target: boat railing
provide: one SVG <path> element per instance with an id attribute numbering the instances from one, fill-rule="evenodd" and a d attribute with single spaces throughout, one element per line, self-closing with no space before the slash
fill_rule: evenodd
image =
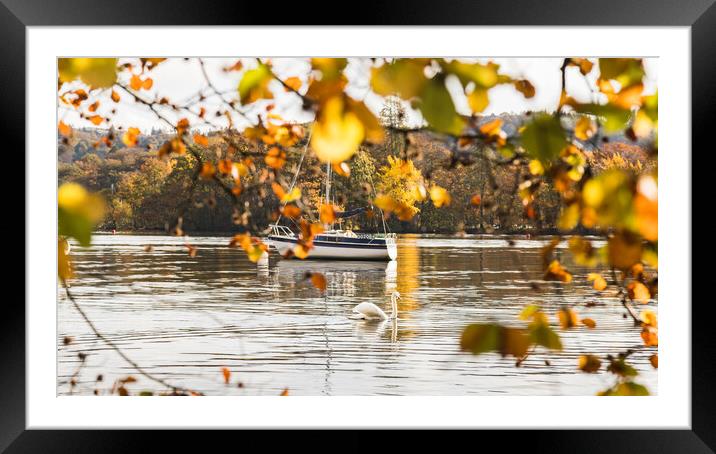
<path id="1" fill-rule="evenodd" d="M 271 233 L 272 235 L 289 237 L 295 237 L 295 235 L 288 227 L 274 224 L 275 225 L 271 225 Z"/>

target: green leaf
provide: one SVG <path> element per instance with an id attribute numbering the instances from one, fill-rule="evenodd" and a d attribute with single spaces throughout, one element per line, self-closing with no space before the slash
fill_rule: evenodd
<path id="1" fill-rule="evenodd" d="M 495 350 L 498 348 L 501 326 L 494 324 L 471 324 L 465 328 L 461 336 L 460 345 L 462 350 L 469 351 L 474 354 L 479 354 Z"/>
<path id="2" fill-rule="evenodd" d="M 75 238 L 83 247 L 89 246 L 91 241 L 91 235 L 93 227 L 93 222 L 87 217 L 80 214 L 71 212 L 59 207 L 58 208 L 58 235 Z"/>
<path id="3" fill-rule="evenodd" d="M 474 354 L 478 354 L 493 351 L 498 351 L 503 357 L 509 355 L 519 358 L 525 355 L 530 345 L 530 339 L 526 332 L 522 329 L 505 327 L 497 324 L 472 324 L 465 328 L 461 337 L 461 346 L 462 350 L 469 351 Z"/>
<path id="4" fill-rule="evenodd" d="M 426 85 L 421 95 L 421 99 L 418 105 L 423 116 L 430 126 L 436 131 L 454 135 L 460 135 L 464 127 L 464 119 L 455 111 L 455 107 L 449 92 L 445 86 L 443 78 L 439 77 L 435 77 Z"/>
<path id="5" fill-rule="evenodd" d="M 442 63 L 443 71 L 456 75 L 464 86 L 471 82 L 475 84 L 477 88 L 488 89 L 495 86 L 496 84 L 509 82 L 511 79 L 504 77 L 500 78 L 498 74 L 499 65 L 492 63 L 485 64 L 475 63 L 464 63 L 454 60 L 448 63 Z"/>
<path id="6" fill-rule="evenodd" d="M 554 350 L 562 350 L 562 344 L 559 335 L 546 324 L 538 321 L 530 324 L 529 327 L 530 339 L 536 344 Z"/>
<path id="7" fill-rule="evenodd" d="M 544 164 L 548 164 L 559 156 L 560 152 L 567 144 L 564 131 L 558 118 L 548 114 L 543 113 L 537 115 L 526 127 L 522 134 L 522 144 L 530 156 L 541 161 Z"/>
<path id="8" fill-rule="evenodd" d="M 629 381 L 627 382 L 621 383 L 605 391 L 598 393 L 598 395 L 605 396 L 649 396 L 650 394 L 648 390 L 645 386 Z"/>
<path id="9" fill-rule="evenodd" d="M 406 100 L 419 96 L 428 81 L 424 73 L 424 69 L 429 60 L 425 59 L 398 59 L 391 63 L 387 63 L 377 68 L 372 68 L 371 85 L 374 92 L 382 96 L 396 95 Z"/>
<path id="10" fill-rule="evenodd" d="M 641 59 L 625 58 L 599 58 L 600 78 L 606 80 L 616 80 L 620 84 L 622 89 L 641 82 L 645 74 Z"/>
<path id="11" fill-rule="evenodd" d="M 621 108 L 611 104 L 600 105 L 598 104 L 580 104 L 575 107 L 576 112 L 585 113 L 594 115 L 598 117 L 606 132 L 617 132 L 624 129 L 631 116 L 631 111 L 626 109 Z"/>
<path id="12" fill-rule="evenodd" d="M 238 89 L 242 104 L 247 102 L 252 102 L 261 97 L 261 93 L 257 93 L 265 87 L 272 77 L 272 73 L 268 66 L 264 64 L 260 64 L 257 68 L 246 71 L 243 76 L 239 84 Z"/>

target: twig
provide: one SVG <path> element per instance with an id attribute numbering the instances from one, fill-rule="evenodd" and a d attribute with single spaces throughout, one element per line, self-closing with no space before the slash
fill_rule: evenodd
<path id="1" fill-rule="evenodd" d="M 171 389 L 175 392 L 181 392 L 197 394 L 202 394 L 183 387 L 173 385 L 162 379 L 148 372 L 137 363 L 126 355 L 115 343 L 100 332 L 79 304 L 70 291 L 66 281 L 62 278 L 62 284 L 65 290 L 67 297 L 72 304 L 97 337 L 114 350 L 141 375 L 167 388 Z"/>

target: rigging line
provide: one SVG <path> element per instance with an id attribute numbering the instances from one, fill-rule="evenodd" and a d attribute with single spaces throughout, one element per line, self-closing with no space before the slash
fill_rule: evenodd
<path id="1" fill-rule="evenodd" d="M 384 234 L 387 234 L 388 232 L 383 210 L 379 207 L 378 208 L 381 214 L 381 217 L 383 226 Z M 374 184 L 373 183 L 372 174 L 368 174 L 370 180 L 371 188 L 375 199 L 377 195 Z"/>
<path id="2" fill-rule="evenodd" d="M 299 161 L 297 169 L 294 175 L 288 192 L 290 193 L 293 189 L 297 181 L 299 173 L 307 151 L 308 146 L 310 143 L 312 132 L 312 127 L 309 132 L 305 146 L 303 152 Z M 278 225 L 282 217 L 282 213 L 279 213 L 279 216 L 276 221 L 274 225 Z M 286 201 L 282 203 L 282 208 L 284 208 L 288 202 Z"/>

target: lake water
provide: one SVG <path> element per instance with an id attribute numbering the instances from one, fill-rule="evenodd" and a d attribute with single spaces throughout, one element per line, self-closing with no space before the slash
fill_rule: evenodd
<path id="1" fill-rule="evenodd" d="M 287 387 L 291 395 L 591 395 L 614 384 L 613 376 L 605 371 L 590 375 L 577 370 L 578 355 L 591 353 L 602 357 L 634 348 L 630 363 L 640 371 L 636 381 L 647 386 L 652 394 L 657 394 L 657 373 L 647 360 L 657 349 L 643 347 L 640 334 L 611 289 L 599 295 L 586 280 L 588 270 L 570 265 L 574 278 L 571 284 L 543 282 L 534 290 L 529 283 L 542 277 L 540 250 L 547 240 L 497 236 L 437 237 L 403 235 L 398 239 L 398 260 L 390 263 L 305 261 L 272 259 L 265 265 L 251 264 L 240 249 L 229 249 L 227 237 L 191 237 L 191 244 L 199 249 L 196 257 L 190 257 L 181 237 L 95 234 L 92 248 L 71 248 L 77 276 L 71 289 L 97 327 L 145 369 L 170 382 L 211 395 L 278 395 Z M 518 316 L 524 305 L 539 303 L 556 324 L 555 312 L 563 305 L 574 306 L 581 316 L 596 320 L 596 330 L 582 327 L 559 331 L 565 348 L 560 353 L 539 349 L 516 368 L 514 358 L 491 353 L 475 356 L 459 351 L 460 331 L 471 322 L 497 322 L 524 327 Z M 96 338 L 60 291 L 58 307 L 58 395 L 71 392 L 66 380 L 78 369 L 78 352 L 89 354 L 73 394 L 107 393 L 116 379 L 132 374 L 138 381 L 127 385 L 130 392 L 159 391 L 161 387 L 135 373 L 117 354 Z M 400 291 L 399 321 L 378 323 L 348 319 L 352 307 L 361 302 L 374 302 L 389 312 L 391 291 Z M 329 284 L 325 297 L 303 277 L 307 271 L 323 272 Z M 232 372 L 230 386 L 225 384 L 221 373 L 224 366 Z M 65 347 L 61 340 L 70 335 L 75 341 Z M 569 253 L 562 252 L 564 262 L 569 264 Z M 105 377 L 101 383 L 94 382 L 99 373 Z M 658 310 L 654 301 L 648 308 Z"/>

